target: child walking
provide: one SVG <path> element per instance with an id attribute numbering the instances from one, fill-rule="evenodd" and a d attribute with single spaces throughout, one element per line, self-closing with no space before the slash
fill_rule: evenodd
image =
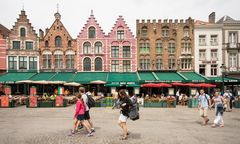
<path id="1" fill-rule="evenodd" d="M 220 125 L 220 127 L 223 127 L 224 126 L 223 115 L 224 108 L 223 103 L 223 99 L 221 95 L 220 96 L 219 92 L 215 92 L 214 95 L 214 97 L 212 98 L 214 102 L 212 105 L 212 106 L 215 105 L 215 108 L 216 116 L 213 124 L 212 127 L 216 127 L 216 125 Z"/>
<path id="2" fill-rule="evenodd" d="M 77 131 L 78 127 L 80 124 L 84 126 L 87 130 L 88 132 L 87 137 L 93 136 L 93 134 L 91 130 L 89 125 L 85 122 L 84 114 L 86 109 L 84 103 L 82 99 L 82 95 L 80 94 L 78 94 L 77 97 L 78 99 L 76 104 L 76 108 L 74 116 L 74 127 L 72 131 L 70 132 L 73 134 L 75 134 Z"/>

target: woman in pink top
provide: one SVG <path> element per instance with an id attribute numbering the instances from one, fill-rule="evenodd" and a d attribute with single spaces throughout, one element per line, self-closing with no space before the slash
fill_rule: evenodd
<path id="1" fill-rule="evenodd" d="M 85 124 L 84 114 L 86 109 L 84 103 L 82 99 L 82 95 L 80 94 L 79 93 L 77 97 L 78 99 L 76 104 L 76 108 L 74 116 L 74 128 L 71 132 L 73 133 L 71 134 L 75 134 L 75 132 L 76 132 L 79 125 L 81 124 L 86 128 L 88 132 L 87 136 L 89 137 L 93 135 L 91 129 L 90 131 L 90 127 L 86 122 Z"/>

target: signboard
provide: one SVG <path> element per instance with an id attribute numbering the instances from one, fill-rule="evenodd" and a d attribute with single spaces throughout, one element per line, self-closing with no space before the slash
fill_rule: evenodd
<path id="1" fill-rule="evenodd" d="M 1 107 L 9 107 L 9 100 L 8 96 L 1 96 Z"/>
<path id="2" fill-rule="evenodd" d="M 174 88 L 169 88 L 168 91 L 169 96 L 174 96 Z"/>
<path id="3" fill-rule="evenodd" d="M 64 87 L 59 86 L 58 89 L 58 95 L 63 95 L 64 93 Z"/>
<path id="4" fill-rule="evenodd" d="M 197 91 L 197 89 L 195 88 L 191 88 L 191 93 L 190 94 L 191 96 L 195 96 Z"/>
<path id="5" fill-rule="evenodd" d="M 55 103 L 56 107 L 60 107 L 63 106 L 63 97 L 61 96 L 56 96 L 56 98 Z"/>
<path id="6" fill-rule="evenodd" d="M 5 95 L 11 95 L 11 88 L 9 87 L 5 87 Z"/>
<path id="7" fill-rule="evenodd" d="M 112 94 L 116 92 L 116 87 L 111 87 L 111 92 Z"/>
<path id="8" fill-rule="evenodd" d="M 37 107 L 37 97 L 35 96 L 29 96 L 29 107 Z"/>
<path id="9" fill-rule="evenodd" d="M 31 87 L 30 90 L 30 95 L 33 95 L 31 96 L 36 95 L 37 91 L 36 92 L 36 87 Z"/>
<path id="10" fill-rule="evenodd" d="M 134 94 L 139 94 L 139 88 L 134 88 Z"/>

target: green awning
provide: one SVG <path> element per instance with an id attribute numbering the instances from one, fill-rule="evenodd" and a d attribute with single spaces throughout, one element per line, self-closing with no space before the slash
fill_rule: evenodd
<path id="1" fill-rule="evenodd" d="M 185 82 L 206 82 L 208 79 L 205 77 L 195 72 L 179 72 L 180 76 L 181 75 L 185 78 Z"/>
<path id="2" fill-rule="evenodd" d="M 176 72 L 154 72 L 157 77 L 158 77 L 158 81 L 161 82 L 181 82 L 185 80 L 184 77 L 183 77 Z"/>
<path id="3" fill-rule="evenodd" d="M 72 82 L 73 81 L 76 74 L 77 73 L 69 72 L 61 72 L 56 74 L 49 80 L 52 81 L 59 81 Z"/>
<path id="4" fill-rule="evenodd" d="M 117 86 L 121 86 L 125 85 L 129 87 L 134 87 L 138 86 L 139 81 L 138 78 L 137 74 L 135 73 L 125 72 L 127 73 L 122 73 L 112 72 L 114 73 L 109 73 L 107 80 L 107 82 L 106 86 L 116 87 Z"/>
<path id="5" fill-rule="evenodd" d="M 217 82 L 221 83 L 222 81 L 222 77 L 208 77 L 209 81 L 212 82 Z M 240 80 L 236 78 L 224 77 L 224 82 L 240 82 Z"/>
<path id="6" fill-rule="evenodd" d="M 37 73 L 22 72 L 17 72 L 15 73 L 7 73 L 1 76 L 0 77 L 0 83 L 14 83 L 18 81 L 28 80 Z"/>
<path id="7" fill-rule="evenodd" d="M 142 83 L 153 82 L 157 81 L 157 78 L 154 76 L 153 72 L 138 72 L 139 78 L 139 82 Z"/>
<path id="8" fill-rule="evenodd" d="M 35 81 L 40 81 L 44 80 L 47 81 L 51 79 L 53 77 L 55 77 L 53 76 L 57 74 L 54 72 L 41 72 L 43 73 L 38 73 L 32 77 L 31 76 L 30 80 Z"/>
<path id="9" fill-rule="evenodd" d="M 83 84 L 88 84 L 92 81 L 101 80 L 101 81 L 105 81 L 106 82 L 107 77 L 108 73 L 106 72 L 78 72 L 75 76 L 72 81 L 75 82 Z"/>

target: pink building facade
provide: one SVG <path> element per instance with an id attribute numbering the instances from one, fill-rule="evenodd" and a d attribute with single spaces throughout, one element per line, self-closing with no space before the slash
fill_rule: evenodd
<path id="1" fill-rule="evenodd" d="M 107 71 L 106 62 L 106 57 L 107 53 L 106 48 L 106 38 L 105 34 L 98 23 L 93 14 L 92 12 L 87 22 L 78 36 L 77 41 L 77 49 L 78 59 L 77 70 L 80 71 Z"/>
<path id="2" fill-rule="evenodd" d="M 111 72 L 133 72 L 137 71 L 137 52 L 136 39 L 122 17 L 121 15 L 116 22 L 110 33 L 106 36 L 105 34 L 99 25 L 92 12 L 85 25 L 79 34 L 77 40 L 77 50 L 78 58 L 77 71 L 100 71 Z"/>
<path id="3" fill-rule="evenodd" d="M 127 25 L 122 16 L 119 16 L 119 17 L 116 22 L 110 33 L 108 34 L 107 39 L 107 64 L 106 62 L 107 71 L 116 72 L 133 72 L 137 71 L 137 46 L 136 39 Z"/>
<path id="4" fill-rule="evenodd" d="M 7 40 L 6 40 L 10 32 L 7 28 L 0 24 L 0 74 L 6 72 L 7 69 L 6 60 L 7 44 Z"/>

